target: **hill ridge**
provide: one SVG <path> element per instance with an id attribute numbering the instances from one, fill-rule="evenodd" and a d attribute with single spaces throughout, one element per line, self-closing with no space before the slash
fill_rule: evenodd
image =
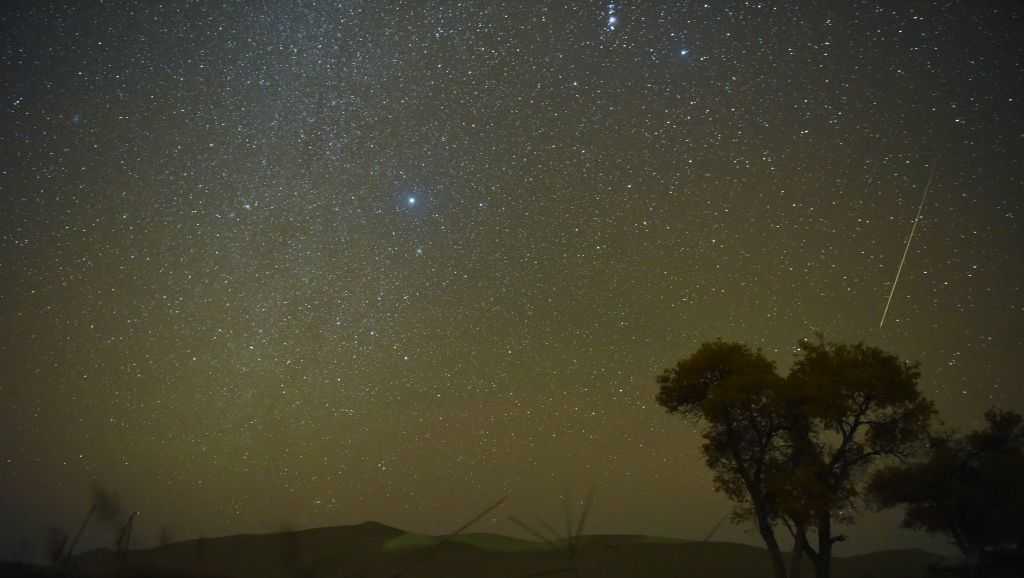
<path id="1" fill-rule="evenodd" d="M 495 532 L 472 532 L 456 536 L 419 534 L 371 520 L 355 524 L 185 540 L 147 549 L 131 550 L 118 555 L 109 550 L 92 550 L 75 557 L 76 570 L 84 578 L 120 575 L 148 575 L 168 577 L 283 578 L 301 575 L 311 578 L 330 577 L 390 578 L 399 575 L 410 578 L 512 578 L 537 573 L 564 571 L 569 563 L 577 567 L 581 576 L 665 578 L 678 576 L 679 570 L 717 578 L 762 578 L 768 559 L 767 550 L 756 545 L 731 542 L 708 542 L 642 534 L 582 534 L 575 558 L 569 559 L 566 548 Z M 944 561 L 942 556 L 918 549 L 899 549 L 836 557 L 834 578 L 888 577 L 924 578 L 928 565 Z"/>

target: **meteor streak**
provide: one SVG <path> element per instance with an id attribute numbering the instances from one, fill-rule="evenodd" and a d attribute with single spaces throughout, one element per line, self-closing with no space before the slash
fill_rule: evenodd
<path id="1" fill-rule="evenodd" d="M 880 330 L 884 325 L 885 320 L 908 253 L 910 245 L 919 222 L 928 193 L 934 177 L 938 158 L 933 162 L 929 177 L 925 188 L 914 220 L 899 264 L 898 269 L 882 314 L 879 326 Z"/>

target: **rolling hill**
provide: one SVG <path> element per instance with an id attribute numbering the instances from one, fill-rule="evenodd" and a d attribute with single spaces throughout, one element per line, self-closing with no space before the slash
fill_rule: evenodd
<path id="1" fill-rule="evenodd" d="M 652 578 L 688 576 L 715 578 L 766 578 L 770 564 L 765 549 L 735 543 L 697 542 L 638 535 L 590 535 L 582 536 L 574 565 L 562 544 L 552 545 L 495 534 L 473 533 L 449 538 L 410 533 L 371 521 L 358 525 L 319 528 L 293 532 L 231 536 L 185 541 L 145 550 L 132 550 L 119 556 L 107 549 L 88 552 L 74 558 L 73 575 L 82 577 L 229 578 L 514 578 L 533 576 L 562 576 L 589 578 Z M 942 561 L 942 556 L 918 550 L 895 550 L 835 559 L 834 578 L 913 578 L 926 576 L 928 566 Z M 47 569 L 9 566 L 1 569 L 5 576 L 53 576 Z M 813 575 L 809 567 L 805 575 Z"/>

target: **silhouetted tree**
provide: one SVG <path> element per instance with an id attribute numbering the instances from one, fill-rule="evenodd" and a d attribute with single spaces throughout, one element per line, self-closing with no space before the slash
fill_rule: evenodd
<path id="1" fill-rule="evenodd" d="M 693 354 L 659 376 L 657 380 L 660 386 L 656 401 L 670 412 L 703 423 L 703 452 L 707 465 L 713 471 L 716 490 L 723 492 L 737 504 L 736 516 L 752 518 L 770 553 L 775 578 L 786 578 L 786 569 L 774 528 L 777 513 L 771 486 L 775 473 L 786 460 L 785 426 L 780 399 L 784 382 L 778 375 L 772 362 L 743 344 L 718 340 L 704 344 Z"/>
<path id="2" fill-rule="evenodd" d="M 875 506 L 881 508 L 905 506 L 903 526 L 948 535 L 964 556 L 971 575 L 985 572 L 1001 558 L 1012 558 L 1019 564 L 1024 553 L 1024 478 L 1024 418 L 1018 413 L 992 409 L 985 414 L 986 427 L 963 436 L 948 433 L 933 438 L 926 460 L 911 464 L 890 466 L 877 472 L 869 484 L 869 494 Z"/>
<path id="3" fill-rule="evenodd" d="M 794 440 L 793 470 L 788 476 L 779 509 L 783 520 L 795 535 L 795 539 L 814 564 L 817 578 L 830 578 L 833 545 L 846 537 L 834 533 L 833 523 L 850 520 L 857 507 L 867 475 L 874 464 L 886 458 L 906 458 L 924 446 L 935 411 L 933 404 L 923 397 L 918 387 L 919 364 L 900 361 L 897 357 L 878 348 L 859 343 L 851 345 L 827 342 L 819 335 L 817 341 L 801 340 L 796 361 L 787 378 L 790 401 L 807 420 L 791 430 Z M 812 545 L 806 534 L 811 527 L 816 533 L 816 547 Z"/>
<path id="4" fill-rule="evenodd" d="M 718 341 L 703 344 L 696 352 L 659 376 L 658 402 L 669 411 L 705 423 L 703 452 L 708 466 L 714 471 L 716 488 L 737 503 L 736 516 L 752 518 L 769 551 L 776 577 L 786 577 L 786 569 L 774 528 L 782 522 L 795 539 L 790 578 L 798 576 L 803 555 L 809 557 L 819 578 L 830 577 L 833 545 L 845 537 L 833 533 L 833 523 L 849 519 L 856 506 L 866 472 L 881 458 L 906 456 L 926 435 L 935 409 L 918 391 L 919 368 L 879 349 L 862 345 L 827 344 L 820 335 L 817 342 L 801 341 L 796 362 L 786 380 L 780 377 L 771 361 L 743 344 Z M 812 529 L 818 537 L 814 546 L 807 536 Z"/>

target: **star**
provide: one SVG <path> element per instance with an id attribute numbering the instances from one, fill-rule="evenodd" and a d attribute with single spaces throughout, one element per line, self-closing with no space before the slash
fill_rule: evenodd
<path id="1" fill-rule="evenodd" d="M 106 463 L 121 469 L 109 479 L 134 507 L 193 538 L 200 532 L 276 531 L 276 519 L 306 526 L 346 523 L 319 513 L 331 507 L 379 522 L 447 530 L 500 490 L 522 498 L 502 514 L 544 517 L 544 496 L 565 481 L 609 487 L 607 506 L 629 513 L 606 526 L 646 528 L 682 483 L 697 510 L 658 527 L 680 537 L 706 532 L 699 520 L 722 515 L 696 459 L 698 435 L 652 407 L 657 372 L 718 336 L 764 346 L 780 364 L 792 358 L 786 346 L 820 328 L 827 338 L 867 342 L 917 360 L 942 418 L 970 429 L 988 406 L 1024 407 L 1013 363 L 1024 318 L 1024 261 L 1011 249 L 1024 243 L 1024 206 L 1014 148 L 1024 132 L 1017 59 L 992 40 L 1013 34 L 1013 22 L 978 3 L 895 3 L 882 14 L 862 1 L 834 10 L 815 2 L 599 2 L 512 11 L 469 2 L 408 11 L 408 2 L 266 2 L 256 15 L 236 3 L 214 3 L 179 32 L 174 52 L 151 47 L 183 13 L 171 3 L 151 3 L 135 15 L 104 2 L 73 17 L 20 2 L 7 67 L 18 82 L 0 104 L 7 114 L 0 222 L 0 318 L 16 330 L 0 342 L 0 440 L 0 485 L 16 499 L 0 502 L 0 519 L 25 519 L 25 527 L 80 525 L 86 492 Z M 877 521 L 862 520 L 853 548 L 912 544 Z M 901 276 L 899 262 L 935 158 L 936 173 Z M 525 464 L 558 475 L 535 482 L 511 476 Z M 0 527 L 0 544 L 18 543 L 20 527 Z M 130 448 L 102 443 L 111 435 L 130 435 Z M 877 327 L 897 275 L 889 320 Z M 951 29 L 943 24 L 963 16 L 979 25 Z M 586 407 L 573 392 L 580 379 L 587 384 Z M 948 58 L 951 40 L 972 58 Z M 168 496 L 212 508 L 178 508 Z M 639 483 L 650 492 L 617 492 Z"/>

